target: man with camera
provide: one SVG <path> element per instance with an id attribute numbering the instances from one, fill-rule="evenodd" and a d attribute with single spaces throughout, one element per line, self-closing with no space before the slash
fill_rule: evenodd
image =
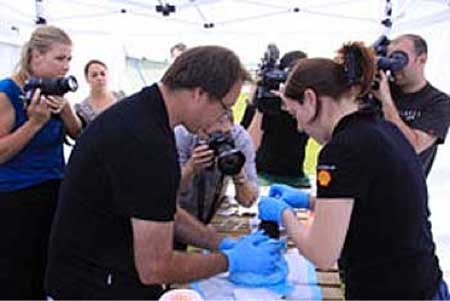
<path id="1" fill-rule="evenodd" d="M 232 273 L 238 272 L 271 273 L 280 257 L 278 249 L 263 235 L 249 235 L 237 241 L 226 238 L 197 221 L 182 209 L 176 206 L 180 177 L 180 171 L 173 129 L 176 125 L 183 124 L 190 132 L 196 132 L 217 121 L 236 101 L 243 83 L 250 78 L 235 53 L 221 46 L 203 46 L 189 49 L 179 56 L 166 72 L 160 82 L 147 87 L 119 102 L 94 119 L 80 137 L 71 155 L 66 171 L 66 177 L 60 189 L 58 203 L 49 243 L 49 253 L 45 284 L 48 295 L 54 299 L 117 299 L 157 300 L 163 291 L 162 284 L 183 283 L 228 271 Z M 207 254 L 189 254 L 172 250 L 175 236 L 181 242 L 212 250 Z"/>
<path id="2" fill-rule="evenodd" d="M 235 198 L 242 206 L 249 207 L 255 202 L 258 196 L 258 182 L 255 164 L 255 154 L 251 139 L 247 131 L 241 126 L 233 123 L 232 111 L 227 111 L 219 120 L 206 129 L 195 134 L 189 133 L 184 126 L 178 126 L 174 129 L 182 174 L 179 193 L 179 205 L 207 225 L 225 198 L 226 180 L 231 178 L 235 187 Z"/>
<path id="3" fill-rule="evenodd" d="M 407 57 L 405 66 L 399 70 L 392 70 L 393 82 L 389 86 L 388 77 L 384 71 L 380 70 L 380 82 L 379 89 L 373 91 L 373 95 L 380 100 L 384 117 L 398 126 L 414 148 L 416 152 L 420 157 L 426 176 L 430 172 L 437 150 L 438 144 L 443 144 L 450 124 L 450 97 L 432 86 L 426 79 L 424 70 L 427 60 L 427 45 L 424 39 L 418 35 L 406 34 L 398 37 L 390 42 L 387 51 L 388 57 L 397 52 L 403 52 Z"/>
<path id="4" fill-rule="evenodd" d="M 279 65 L 274 64 L 278 58 L 278 54 L 266 54 L 279 51 L 277 48 L 274 52 L 269 46 L 264 59 L 260 79 L 251 103 L 247 107 L 242 124 L 247 127 L 257 151 L 256 158 L 256 164 L 259 178 L 263 184 L 282 183 L 297 187 L 310 187 L 309 177 L 304 174 L 303 167 L 306 145 L 309 138 L 307 134 L 298 132 L 295 120 L 281 108 L 281 99 L 269 92 L 273 90 L 278 90 L 279 85 L 286 80 L 288 69 L 294 65 L 299 59 L 306 58 L 306 54 L 301 51 L 292 51 L 285 54 L 281 59 Z M 270 65 L 266 69 L 264 65 Z"/>

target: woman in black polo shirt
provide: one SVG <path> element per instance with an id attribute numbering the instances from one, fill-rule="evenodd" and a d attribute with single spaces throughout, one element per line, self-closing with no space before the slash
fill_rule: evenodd
<path id="1" fill-rule="evenodd" d="M 305 194 L 285 186 L 277 187 L 270 192 L 271 197 L 261 198 L 259 206 L 261 219 L 274 220 L 284 225 L 301 253 L 320 268 L 329 268 L 339 257 L 345 270 L 346 299 L 419 299 L 448 298 L 448 293 L 435 252 L 430 223 L 428 219 L 427 188 L 420 162 L 412 147 L 396 126 L 389 122 L 379 119 L 370 110 L 360 110 L 359 99 L 368 92 L 375 73 L 375 58 L 373 52 L 359 43 L 350 43 L 341 48 L 335 60 L 317 58 L 301 60 L 294 68 L 289 77 L 282 97 L 288 112 L 297 119 L 298 127 L 325 146 L 320 153 L 317 169 L 317 198 L 308 198 Z M 307 228 L 296 219 L 291 207 L 311 207 L 315 212 L 314 220 Z"/>

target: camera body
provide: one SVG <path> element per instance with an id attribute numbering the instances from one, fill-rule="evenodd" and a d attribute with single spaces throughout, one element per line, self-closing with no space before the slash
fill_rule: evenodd
<path id="1" fill-rule="evenodd" d="M 78 82 L 74 76 L 67 76 L 69 77 L 51 78 L 44 78 L 32 77 L 27 80 L 23 88 L 25 95 L 24 99 L 25 99 L 27 106 L 31 100 L 35 90 L 39 88 L 41 91 L 41 95 L 54 95 L 61 96 L 70 91 L 73 92 L 78 89 Z"/>
<path id="2" fill-rule="evenodd" d="M 245 162 L 245 157 L 243 153 L 239 150 L 235 148 L 235 144 L 233 138 L 229 135 L 224 134 L 219 131 L 217 131 L 210 134 L 206 142 L 209 148 L 214 151 L 214 153 L 218 160 L 218 168 L 223 174 L 232 176 L 238 174 L 241 170 Z"/>
<path id="3" fill-rule="evenodd" d="M 264 54 L 260 68 L 257 73 L 260 79 L 257 83 L 257 87 L 254 102 L 258 110 L 264 114 L 279 114 L 282 112 L 281 107 L 281 98 L 271 93 L 271 90 L 278 90 L 280 85 L 287 80 L 288 73 L 280 68 L 278 62 L 280 54 L 279 50 L 275 44 L 269 44 Z"/>
<path id="4" fill-rule="evenodd" d="M 385 35 L 381 35 L 375 42 L 372 46 L 377 56 L 377 60 L 376 61 L 378 70 L 389 71 L 399 71 L 405 67 L 409 63 L 409 58 L 407 54 L 403 51 L 395 51 L 388 56 L 387 53 L 387 48 L 391 42 Z"/>

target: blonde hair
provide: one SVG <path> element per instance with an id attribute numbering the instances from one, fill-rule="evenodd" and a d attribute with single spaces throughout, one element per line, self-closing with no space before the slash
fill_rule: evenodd
<path id="1" fill-rule="evenodd" d="M 32 54 L 33 50 L 37 50 L 39 53 L 44 54 L 48 52 L 54 44 L 58 43 L 61 44 L 72 45 L 72 42 L 69 36 L 61 29 L 57 27 L 45 25 L 46 26 L 41 26 L 35 29 L 30 38 L 22 47 L 20 60 L 17 66 L 15 75 L 21 79 L 25 80 L 31 76 L 31 62 Z"/>

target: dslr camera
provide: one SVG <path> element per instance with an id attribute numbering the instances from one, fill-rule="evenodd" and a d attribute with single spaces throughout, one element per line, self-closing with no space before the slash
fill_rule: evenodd
<path id="1" fill-rule="evenodd" d="M 372 48 L 374 49 L 377 56 L 377 60 L 376 61 L 378 70 L 389 71 L 398 71 L 404 68 L 409 62 L 409 58 L 407 54 L 403 51 L 395 51 L 388 56 L 387 53 L 387 48 L 391 41 L 384 35 L 382 35 L 373 43 Z"/>
<path id="2" fill-rule="evenodd" d="M 25 83 L 23 90 L 24 90 L 24 99 L 27 106 L 29 104 L 36 89 L 41 89 L 41 95 L 54 95 L 61 96 L 65 94 L 70 91 L 73 92 L 78 89 L 78 82 L 74 76 L 67 76 L 69 77 L 51 78 L 44 78 L 32 77 L 28 79 Z"/>
<path id="3" fill-rule="evenodd" d="M 241 170 L 245 162 L 245 157 L 243 153 L 239 150 L 235 148 L 235 144 L 233 138 L 229 135 L 223 133 L 219 131 L 210 134 L 206 142 L 209 148 L 214 151 L 214 153 L 218 160 L 218 168 L 223 174 L 232 176 L 238 174 Z"/>
<path id="4" fill-rule="evenodd" d="M 264 114 L 279 114 L 282 112 L 281 107 L 281 98 L 271 93 L 271 90 L 278 90 L 281 83 L 284 83 L 287 79 L 288 73 L 280 68 L 278 61 L 280 56 L 280 52 L 278 48 L 275 44 L 269 44 L 261 61 L 260 67 L 257 73 L 259 79 L 257 83 L 256 94 L 255 93 L 254 103 L 257 109 Z"/>

